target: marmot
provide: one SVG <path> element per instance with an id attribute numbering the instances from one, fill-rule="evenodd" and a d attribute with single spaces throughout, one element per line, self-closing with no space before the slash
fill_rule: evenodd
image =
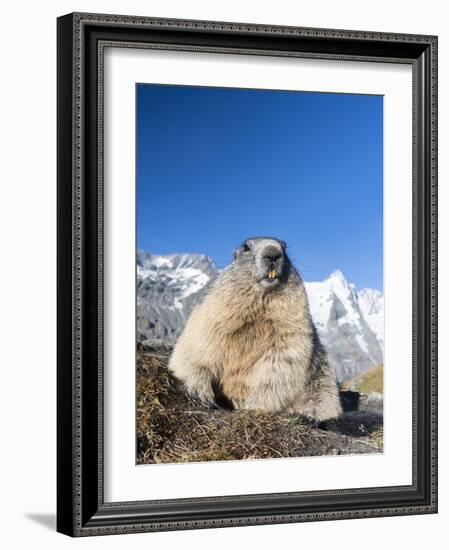
<path id="1" fill-rule="evenodd" d="M 304 283 L 288 257 L 284 241 L 267 237 L 254 237 L 246 240 L 234 253 L 234 260 L 219 274 L 200 303 L 194 307 L 175 346 L 169 362 L 169 369 L 183 384 L 190 395 L 210 405 L 214 404 L 218 394 L 223 395 L 237 409 L 256 409 L 274 412 L 295 412 L 319 421 L 338 416 L 341 412 L 338 387 L 335 373 L 321 344 L 311 317 Z"/>

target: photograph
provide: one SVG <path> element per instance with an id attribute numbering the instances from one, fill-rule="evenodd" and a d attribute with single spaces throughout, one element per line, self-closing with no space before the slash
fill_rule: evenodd
<path id="1" fill-rule="evenodd" d="M 384 214 L 383 201 L 384 99 L 382 95 L 183 85 L 140 82 L 135 84 L 136 166 L 136 465 L 148 464 L 311 457 L 383 453 L 384 339 Z"/>

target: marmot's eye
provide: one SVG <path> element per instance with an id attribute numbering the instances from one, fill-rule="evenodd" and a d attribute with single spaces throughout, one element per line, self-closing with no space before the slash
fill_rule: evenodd
<path id="1" fill-rule="evenodd" d="M 242 250 L 245 252 L 251 251 L 250 250 L 250 246 L 246 243 L 245 242 L 242 246 Z"/>

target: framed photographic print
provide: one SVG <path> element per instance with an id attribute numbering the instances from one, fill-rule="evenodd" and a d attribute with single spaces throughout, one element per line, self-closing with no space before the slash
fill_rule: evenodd
<path id="1" fill-rule="evenodd" d="M 58 18 L 58 532 L 77 536 L 427 513 L 437 512 L 437 37 L 78 13 Z"/>

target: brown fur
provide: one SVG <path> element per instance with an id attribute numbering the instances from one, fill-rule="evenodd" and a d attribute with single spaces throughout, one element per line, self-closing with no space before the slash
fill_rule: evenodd
<path id="1" fill-rule="evenodd" d="M 257 282 L 250 261 L 240 262 L 238 258 L 220 274 L 201 303 L 194 308 L 170 358 L 169 368 L 185 385 L 187 392 L 206 402 L 213 403 L 215 398 L 214 389 L 218 387 L 237 409 L 259 409 L 274 412 L 297 412 L 320 421 L 337 416 L 341 411 L 335 374 L 320 343 L 310 316 L 307 296 L 302 280 L 285 255 L 287 261 L 283 283 L 268 291 Z"/>

